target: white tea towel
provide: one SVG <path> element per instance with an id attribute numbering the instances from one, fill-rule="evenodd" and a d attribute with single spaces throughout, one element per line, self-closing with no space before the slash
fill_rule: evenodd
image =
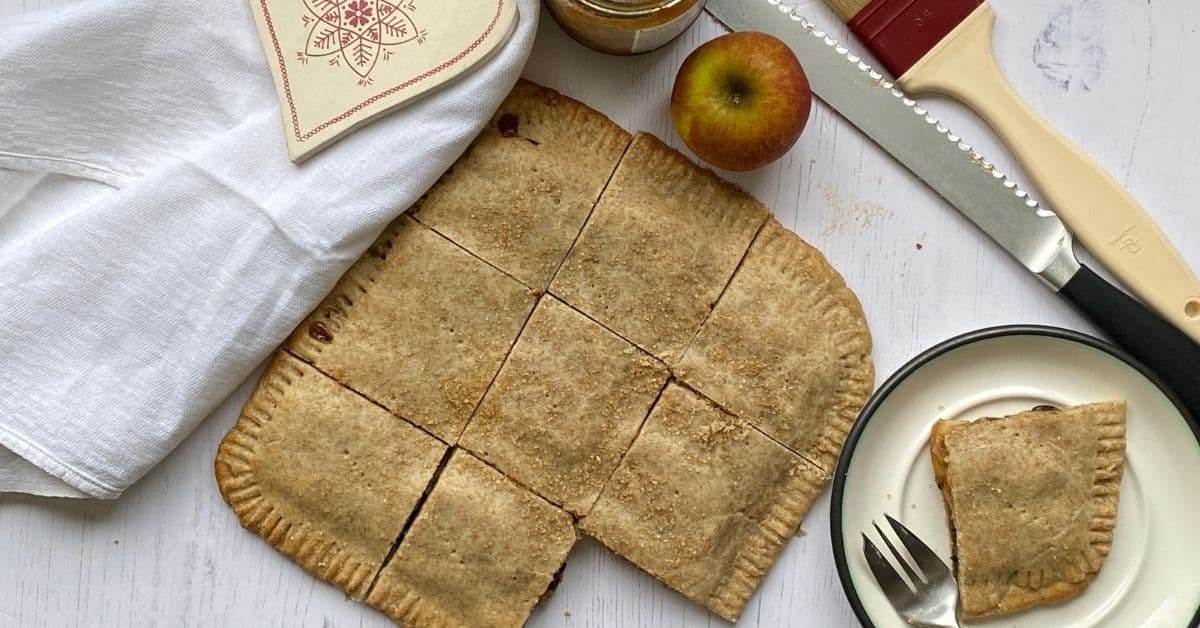
<path id="1" fill-rule="evenodd" d="M 0 491 L 115 498 L 165 456 L 281 342 L 393 217 L 412 204 L 465 149 L 514 85 L 532 46 L 538 15 L 538 0 L 518 0 L 519 20 L 515 34 L 496 54 L 461 79 L 353 133 L 297 167 L 288 160 L 275 93 L 246 1 L 96 0 L 0 25 Z"/>

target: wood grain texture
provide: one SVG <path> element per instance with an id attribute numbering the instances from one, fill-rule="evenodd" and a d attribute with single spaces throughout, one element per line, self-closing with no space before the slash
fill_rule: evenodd
<path id="1" fill-rule="evenodd" d="M 51 626 L 387 626 L 386 617 L 310 576 L 240 526 L 218 494 L 212 474 L 212 455 L 252 388 L 247 383 L 213 414 L 181 447 L 117 502 L 80 502 L 0 495 L 0 628 Z M 918 351 L 952 335 L 996 323 L 1046 323 L 1092 331 L 1065 305 L 957 214 L 822 104 L 817 102 L 807 131 L 788 156 L 759 172 L 730 176 L 772 208 L 779 220 L 822 250 L 860 297 L 872 327 L 880 381 Z M 1189 78 L 1200 53 L 1200 5 L 1186 0 L 993 0 L 997 10 L 996 50 L 1002 70 L 1030 103 L 1131 189 L 1195 269 L 1200 269 L 1200 190 L 1195 184 L 1193 148 L 1200 142 L 1192 111 L 1200 90 Z M 526 76 L 588 103 L 628 129 L 648 130 L 683 149 L 669 122 L 667 100 L 675 72 L 690 49 L 722 32 L 707 16 L 666 49 L 633 58 L 606 57 L 575 44 L 545 15 Z M 724 621 L 586 540 L 573 551 L 558 593 L 533 615 L 530 626 L 684 628 L 725 625 Z M 837 628 L 856 625 L 836 578 L 830 549 L 827 492 L 803 524 L 809 534 L 792 540 L 748 606 L 738 626 Z M 993 138 L 959 106 L 930 99 L 928 108 L 997 164 L 1025 180 Z M 802 0 L 809 15 L 842 40 L 848 39 L 837 17 L 818 0 Z M 0 23 L 27 9 L 61 2 L 0 0 Z"/>

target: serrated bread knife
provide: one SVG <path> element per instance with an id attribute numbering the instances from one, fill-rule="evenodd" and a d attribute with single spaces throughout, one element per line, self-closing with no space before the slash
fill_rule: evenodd
<path id="1" fill-rule="evenodd" d="M 905 96 L 895 85 L 814 26 L 798 12 L 776 0 L 708 0 L 707 11 L 732 30 L 754 30 L 774 35 L 790 45 L 803 65 L 814 93 L 892 156 L 1070 302 L 1118 344 L 1160 376 L 1196 417 L 1200 415 L 1200 346 L 1180 330 L 1081 264 L 1074 253 L 1072 235 L 1054 213 L 1044 208 L 922 108 L 919 103 Z"/>

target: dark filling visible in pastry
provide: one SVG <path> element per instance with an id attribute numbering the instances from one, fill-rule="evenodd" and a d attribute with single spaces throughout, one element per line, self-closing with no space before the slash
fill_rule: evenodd
<path id="1" fill-rule="evenodd" d="M 934 469 L 935 481 L 943 496 L 945 507 L 950 538 L 952 570 L 957 578 L 958 573 L 957 536 L 952 495 L 948 483 L 948 452 L 945 446 L 945 438 L 948 432 L 956 427 L 968 422 L 954 419 L 953 421 L 939 421 L 933 428 L 931 440 L 931 456 Z M 1029 411 L 1038 412 L 1048 412 L 1061 410 L 1054 405 L 1036 405 Z M 1000 421 L 1002 417 L 982 417 L 980 421 Z"/>

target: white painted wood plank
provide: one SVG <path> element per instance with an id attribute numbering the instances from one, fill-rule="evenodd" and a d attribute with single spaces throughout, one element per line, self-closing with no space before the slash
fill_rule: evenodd
<path id="1" fill-rule="evenodd" d="M 6 15 L 13 15 L 27 13 L 42 9 L 71 4 L 81 0 L 4 0 L 0 2 L 0 20 Z"/>
<path id="2" fill-rule="evenodd" d="M 116 502 L 81 502 L 0 495 L 0 628 L 35 626 L 386 626 L 387 618 L 311 577 L 242 528 L 218 495 L 212 476 L 212 456 L 250 389 L 246 384 L 145 480 Z M 876 339 L 875 354 L 880 380 L 919 350 L 952 335 L 996 323 L 1046 323 L 1088 329 L 1078 317 L 949 208 L 820 103 L 805 134 L 789 156 L 758 172 L 731 177 L 774 208 L 779 219 L 824 250 L 862 299 Z M 1200 138 L 1192 113 L 1200 91 L 1190 80 L 1190 67 L 1200 50 L 1195 32 L 1200 6 L 1185 0 L 993 0 L 999 14 L 995 49 L 1017 90 L 1131 188 L 1196 268 L 1200 268 L 1200 206 L 1192 150 Z M 689 50 L 721 31 L 708 17 L 666 49 L 634 58 L 605 57 L 574 44 L 546 15 L 527 75 L 593 105 L 627 128 L 649 130 L 680 148 L 665 107 L 675 72 Z M 725 624 L 587 540 L 572 553 L 562 586 L 529 623 L 534 626 L 679 628 Z M 855 624 L 837 581 L 830 550 L 827 494 L 804 523 L 808 535 L 793 540 L 750 604 L 739 625 L 839 627 Z M 997 163 L 1019 174 L 993 137 L 956 104 L 933 98 L 928 107 Z M 0 0 L 0 24 L 5 17 L 70 0 Z M 833 33 L 845 34 L 830 12 L 814 0 L 803 1 L 811 16 Z"/>

